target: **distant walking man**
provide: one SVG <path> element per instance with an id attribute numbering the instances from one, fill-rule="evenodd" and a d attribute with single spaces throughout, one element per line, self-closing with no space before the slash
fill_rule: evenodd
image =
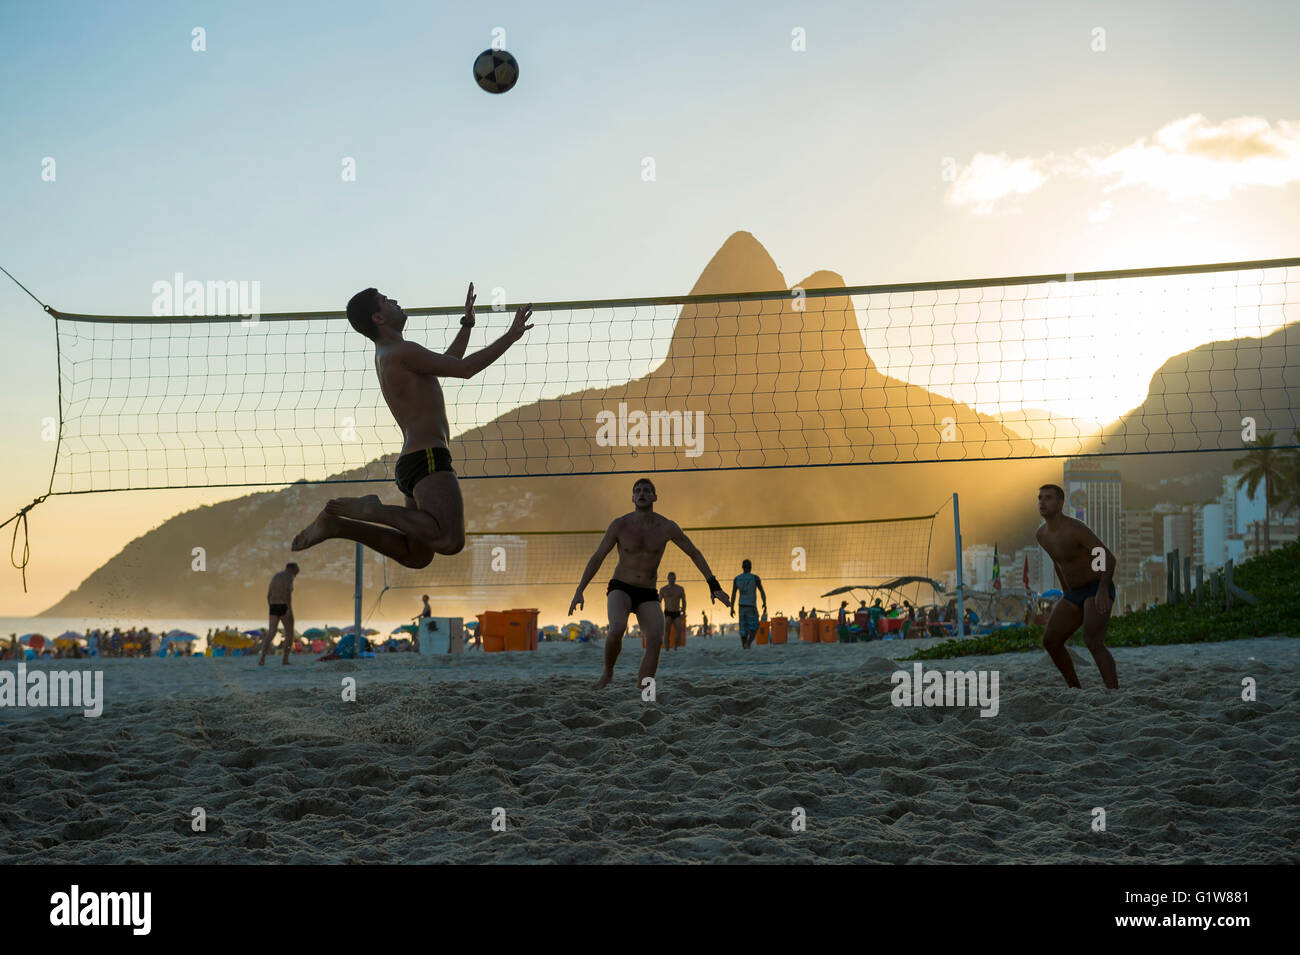
<path id="1" fill-rule="evenodd" d="M 646 645 L 637 680 L 637 688 L 643 688 L 646 677 L 653 677 L 657 670 L 664 629 L 664 619 L 655 585 L 659 566 L 668 541 L 676 544 L 704 575 L 713 599 L 725 601 L 726 595 L 713 575 L 705 558 L 676 523 L 653 511 L 657 496 L 652 482 L 642 477 L 633 484 L 633 499 L 635 510 L 613 520 L 587 565 L 569 608 L 570 615 L 583 606 L 583 591 L 598 571 L 608 553 L 617 545 L 619 560 L 607 589 L 608 632 L 604 652 L 604 671 L 593 688 L 600 689 L 611 681 L 630 612 L 636 613 Z"/>
<path id="2" fill-rule="evenodd" d="M 347 315 L 352 327 L 375 343 L 375 368 L 383 396 L 405 438 L 395 469 L 395 484 L 405 497 L 405 506 L 383 504 L 377 495 L 331 499 L 313 522 L 293 539 L 292 550 L 304 550 L 332 537 L 357 541 L 410 568 L 426 568 L 437 554 L 454 555 L 464 547 L 463 501 L 448 446 L 450 430 L 439 378 L 471 379 L 498 359 L 533 326 L 528 323 L 532 305 L 518 308 L 509 331 L 487 347 L 463 358 L 474 322 L 473 305 L 475 297 L 471 282 L 459 333 L 443 355 L 401 337 L 408 318 L 397 302 L 368 287 L 348 302 Z"/>
<path id="3" fill-rule="evenodd" d="M 1038 490 L 1038 509 L 1045 522 L 1035 533 L 1039 544 L 1052 559 L 1064 593 L 1053 608 L 1045 627 L 1043 645 L 1069 686 L 1079 688 L 1080 684 L 1065 644 L 1082 623 L 1085 642 L 1108 689 L 1119 689 L 1115 663 L 1104 642 L 1115 595 L 1112 579 L 1118 560 L 1084 523 L 1061 513 L 1066 495 L 1060 486 L 1048 484 Z"/>
<path id="4" fill-rule="evenodd" d="M 759 616 L 757 607 L 756 592 L 762 594 L 763 602 L 763 614 L 767 611 L 766 595 L 759 577 L 751 573 L 752 565 L 750 559 L 743 559 L 742 564 L 742 573 L 734 577 L 730 600 L 731 613 L 735 615 L 737 597 L 739 593 L 740 616 L 738 621 L 742 647 L 747 650 L 752 646 L 759 628 Z"/>
<path id="5" fill-rule="evenodd" d="M 284 647 L 282 664 L 288 665 L 293 643 L 294 619 L 291 604 L 293 581 L 299 571 L 298 565 L 290 561 L 284 569 L 273 575 L 268 586 L 267 597 L 269 608 L 269 622 L 264 637 L 258 666 L 264 665 L 266 656 L 279 627 L 283 622 L 284 632 Z"/>
<path id="6" fill-rule="evenodd" d="M 668 572 L 668 584 L 661 588 L 659 595 L 663 602 L 665 621 L 665 647 L 669 650 L 685 645 L 685 626 L 686 598 L 684 588 L 676 583 L 676 576 L 674 572 Z"/>

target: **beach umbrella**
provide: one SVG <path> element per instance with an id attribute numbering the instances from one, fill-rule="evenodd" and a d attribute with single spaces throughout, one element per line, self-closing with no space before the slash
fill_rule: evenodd
<path id="1" fill-rule="evenodd" d="M 1053 597 L 1060 597 L 1064 595 L 1061 590 L 1053 588 L 1040 594 L 1040 596 L 1044 598 Z"/>
<path id="2" fill-rule="evenodd" d="M 303 632 L 303 636 L 310 639 L 327 636 L 327 631 L 319 627 L 312 627 Z"/>
<path id="3" fill-rule="evenodd" d="M 326 628 L 328 634 L 335 636 L 339 636 L 344 635 L 346 631 L 337 627 L 330 626 Z"/>
<path id="4" fill-rule="evenodd" d="M 261 628 L 256 628 L 243 631 L 241 632 L 247 636 L 262 636 L 263 632 Z"/>
<path id="5" fill-rule="evenodd" d="M 58 636 L 57 640 L 79 640 L 83 641 L 86 639 L 84 635 L 75 631 L 68 630 Z"/>
<path id="6" fill-rule="evenodd" d="M 418 630 L 418 626 L 414 624 L 405 624 L 399 626 L 392 631 L 393 634 L 400 633 L 415 634 Z M 376 631 L 366 631 L 372 633 Z"/>

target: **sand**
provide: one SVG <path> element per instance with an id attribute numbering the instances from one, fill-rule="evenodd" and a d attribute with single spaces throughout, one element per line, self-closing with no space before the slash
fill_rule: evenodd
<path id="1" fill-rule="evenodd" d="M 5 863 L 630 862 L 1292 863 L 1299 862 L 1300 640 L 1280 638 L 1115 650 L 1122 690 L 1107 692 L 1085 651 L 1078 663 L 1083 691 L 1069 691 L 1042 652 L 926 662 L 925 669 L 985 669 L 999 672 L 1000 710 L 988 719 L 973 708 L 899 708 L 890 703 L 892 660 L 932 641 L 741 648 L 736 638 L 698 640 L 664 658 L 657 702 L 644 703 L 633 689 L 640 642 L 627 641 L 613 686 L 593 693 L 602 650 L 596 646 L 545 643 L 539 652 L 433 658 L 400 653 L 363 661 L 256 665 L 256 659 L 104 660 L 105 713 L 91 720 L 66 710 L 2 709 L 0 860 Z M 1241 701 L 1242 678 L 1258 682 L 1258 702 Z M 357 679 L 357 703 L 340 699 L 344 677 Z M 206 811 L 207 832 L 191 831 L 192 808 Z M 1094 807 L 1105 809 L 1105 831 L 1093 831 Z M 806 812 L 806 831 L 791 830 L 796 808 Z M 504 810 L 505 831 L 491 828 L 496 807 Z M 90 661 L 54 661 L 46 666 L 85 667 Z"/>

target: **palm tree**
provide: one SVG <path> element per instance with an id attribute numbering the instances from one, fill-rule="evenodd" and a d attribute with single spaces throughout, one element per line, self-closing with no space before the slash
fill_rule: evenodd
<path id="1" fill-rule="evenodd" d="M 1254 496 L 1259 484 L 1263 481 L 1265 492 L 1264 544 L 1266 553 L 1271 551 L 1271 542 L 1269 513 L 1271 508 L 1281 502 L 1283 489 L 1287 484 L 1283 469 L 1286 462 L 1284 453 L 1274 447 L 1276 434 L 1271 433 L 1258 436 L 1253 449 L 1232 463 L 1235 470 L 1246 469 L 1241 476 L 1241 481 L 1250 497 Z"/>
<path id="2" fill-rule="evenodd" d="M 1279 492 L 1280 502 L 1286 505 L 1284 515 L 1289 516 L 1292 511 L 1300 507 L 1300 450 L 1294 449 L 1283 453 L 1281 470 L 1284 485 Z M 1300 430 L 1295 430 L 1293 434 L 1297 445 L 1300 446 Z"/>

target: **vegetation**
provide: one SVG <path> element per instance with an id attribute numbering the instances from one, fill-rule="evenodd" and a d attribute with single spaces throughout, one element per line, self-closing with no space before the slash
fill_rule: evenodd
<path id="1" fill-rule="evenodd" d="M 1106 642 L 1109 647 L 1211 642 L 1267 636 L 1300 637 L 1300 541 L 1295 541 L 1234 567 L 1234 584 L 1257 598 L 1254 606 L 1238 599 L 1231 610 L 1223 610 L 1223 589 L 1220 585 L 1218 606 L 1210 606 L 1207 580 L 1205 602 L 1198 606 L 1195 600 L 1112 617 Z M 1041 651 L 1042 626 L 1025 626 L 997 631 L 991 635 L 947 642 L 915 652 L 905 660 L 943 659 L 963 656 L 1034 651 Z M 1083 646 L 1082 628 L 1068 641 L 1068 645 Z"/>

